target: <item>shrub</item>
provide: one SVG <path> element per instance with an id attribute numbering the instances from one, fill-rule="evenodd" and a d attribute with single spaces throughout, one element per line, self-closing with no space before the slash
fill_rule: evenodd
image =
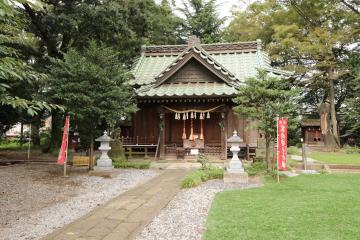
<path id="1" fill-rule="evenodd" d="M 273 178 L 277 178 L 277 174 L 279 171 L 279 177 L 281 178 L 285 178 L 289 177 L 282 172 L 275 169 L 272 170 L 268 170 L 267 173 L 267 174 Z"/>
<path id="2" fill-rule="evenodd" d="M 51 136 L 49 132 L 50 131 L 42 131 L 44 132 L 40 132 L 40 145 L 43 146 L 42 150 L 43 150 L 47 149 L 49 145 L 51 140 Z"/>
<path id="3" fill-rule="evenodd" d="M 201 169 L 205 170 L 206 168 L 207 170 L 207 165 L 209 161 L 206 155 L 204 154 L 199 154 L 197 158 L 197 163 L 198 161 L 201 165 Z"/>
<path id="4" fill-rule="evenodd" d="M 252 164 L 244 167 L 246 172 L 247 172 L 249 176 L 253 176 L 263 174 L 265 173 L 267 169 L 267 165 L 266 162 L 262 161 L 263 162 L 255 162 Z"/>
<path id="5" fill-rule="evenodd" d="M 329 173 L 326 169 L 322 169 L 318 171 L 320 174 L 329 174 Z"/>
<path id="6" fill-rule="evenodd" d="M 182 179 L 181 186 L 183 188 L 189 188 L 197 186 L 204 182 L 208 180 L 215 179 L 222 179 L 224 174 L 224 170 L 222 168 L 216 167 L 209 167 L 206 169 L 200 169 L 189 173 Z"/>
<path id="7" fill-rule="evenodd" d="M 20 141 L 14 140 L 5 140 L 0 142 L 0 150 L 26 150 L 28 147 L 28 142 L 27 142 L 22 145 L 21 145 Z"/>
<path id="8" fill-rule="evenodd" d="M 122 159 L 124 158 L 118 157 L 120 158 L 115 158 L 113 164 L 115 168 L 127 168 L 144 169 L 149 169 L 150 167 L 150 161 L 129 161 Z"/>
<path id="9" fill-rule="evenodd" d="M 203 180 L 202 181 L 201 175 L 202 174 L 197 172 L 199 171 L 195 171 L 195 172 L 190 173 L 186 175 L 183 179 L 181 183 L 181 187 L 184 188 L 189 188 L 197 186 L 201 184 Z"/>
<path id="10" fill-rule="evenodd" d="M 344 147 L 346 155 L 347 154 L 356 154 L 360 153 L 360 149 L 359 147 L 355 147 L 347 146 L 345 147 Z"/>
<path id="11" fill-rule="evenodd" d="M 116 141 L 110 143 L 111 149 L 108 154 L 110 158 L 122 158 L 124 160 L 126 159 L 124 149 L 123 149 L 121 141 L 118 139 L 114 140 Z"/>
<path id="12" fill-rule="evenodd" d="M 224 169 L 223 169 L 219 167 L 209 167 L 206 172 L 207 172 L 207 175 L 209 180 L 212 179 L 222 179 L 224 175 Z"/>
<path id="13" fill-rule="evenodd" d="M 296 155 L 299 154 L 299 149 L 298 148 L 294 146 L 291 146 L 287 148 L 287 153 L 292 155 Z"/>

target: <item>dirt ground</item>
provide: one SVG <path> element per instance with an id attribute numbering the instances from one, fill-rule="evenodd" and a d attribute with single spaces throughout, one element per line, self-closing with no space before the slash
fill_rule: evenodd
<path id="1" fill-rule="evenodd" d="M 132 187 L 158 174 L 151 170 L 136 170 L 114 169 L 115 173 L 113 178 L 107 179 L 99 177 L 89 176 L 86 168 L 73 167 L 68 169 L 70 177 L 66 178 L 62 177 L 63 171 L 62 166 L 54 165 L 14 164 L 16 165 L 0 166 L 0 239 L 38 239 L 43 236 L 87 213 L 92 209 L 98 206 Z"/>
<path id="2" fill-rule="evenodd" d="M 78 194 L 81 185 L 80 180 L 73 180 L 73 178 L 66 178 L 62 177 L 62 167 L 54 165 L 28 165 L 22 164 L 4 167 L 0 167 L 0 205 L 2 206 L 0 209 L 0 215 L 1 219 L 0 224 L 1 228 L 10 226 L 17 220 L 22 217 L 30 214 L 48 206 L 62 201 Z M 84 174 L 84 169 L 72 170 L 71 175 L 75 175 Z"/>

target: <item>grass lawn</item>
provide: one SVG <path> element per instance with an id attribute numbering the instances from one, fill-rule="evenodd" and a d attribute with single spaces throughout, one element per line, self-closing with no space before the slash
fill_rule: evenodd
<path id="1" fill-rule="evenodd" d="M 5 150 L 16 150 L 14 151 L 21 150 L 27 150 L 28 148 L 28 143 L 26 142 L 21 145 L 19 142 L 15 141 L 5 141 L 7 142 L 3 141 L 5 142 L 0 142 L 0 151 Z"/>
<path id="2" fill-rule="evenodd" d="M 341 152 L 310 152 L 309 157 L 327 164 L 349 164 L 360 165 L 360 155 L 359 153 L 349 154 L 339 151 Z"/>
<path id="3" fill-rule="evenodd" d="M 303 175 L 298 177 L 285 179 L 282 183 L 278 184 L 268 179 L 264 187 L 254 189 L 227 191 L 217 194 L 210 211 L 206 226 L 207 230 L 204 235 L 204 240 L 233 239 L 242 239 L 267 240 L 276 239 L 333 240 L 360 239 L 360 174 L 332 174 L 330 175 Z"/>

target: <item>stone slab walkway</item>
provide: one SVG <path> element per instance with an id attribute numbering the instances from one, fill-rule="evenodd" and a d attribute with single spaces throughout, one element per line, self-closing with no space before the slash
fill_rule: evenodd
<path id="1" fill-rule="evenodd" d="M 49 240 L 111 240 L 134 239 L 139 232 L 156 216 L 161 209 L 167 205 L 180 190 L 180 182 L 187 171 L 183 169 L 169 170 L 164 171 L 163 173 L 147 182 L 120 195 L 109 202 L 61 229 L 60 229 L 42 239 Z"/>

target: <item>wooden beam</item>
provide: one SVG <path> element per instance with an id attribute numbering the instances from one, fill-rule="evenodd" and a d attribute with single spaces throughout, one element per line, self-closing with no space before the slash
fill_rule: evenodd
<path id="1" fill-rule="evenodd" d="M 164 112 L 160 112 L 160 122 L 162 122 L 162 128 L 160 130 L 160 159 L 165 159 L 165 137 L 166 121 L 166 116 Z"/>

